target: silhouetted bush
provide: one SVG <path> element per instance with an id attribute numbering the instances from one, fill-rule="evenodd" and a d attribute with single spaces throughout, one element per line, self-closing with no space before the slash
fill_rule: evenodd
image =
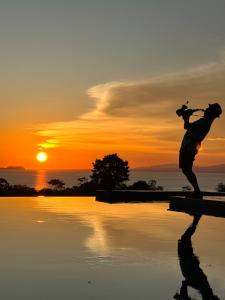
<path id="1" fill-rule="evenodd" d="M 0 189 L 4 189 L 3 190 L 8 188 L 9 186 L 9 184 L 7 180 L 3 178 L 0 178 Z"/>
<path id="2" fill-rule="evenodd" d="M 71 188 L 65 188 L 60 190 L 47 188 L 44 188 L 38 191 L 38 193 L 39 196 L 76 196 L 76 194 L 75 194 L 73 189 Z"/>
<path id="3" fill-rule="evenodd" d="M 35 196 L 37 195 L 37 191 L 33 188 L 29 187 L 25 185 L 14 185 L 10 187 L 10 191 L 15 195 L 26 196 Z"/>
<path id="4" fill-rule="evenodd" d="M 61 190 L 57 189 L 44 188 L 38 191 L 38 195 L 47 196 L 94 196 L 96 191 L 96 188 L 91 181 L 88 181 L 78 186 L 74 186 L 70 188 L 69 187 L 62 189 Z"/>
<path id="5" fill-rule="evenodd" d="M 150 190 L 154 190 L 161 191 L 163 190 L 163 187 L 162 186 L 158 186 L 157 183 L 157 181 L 155 180 L 150 180 L 148 183 L 150 187 Z"/>
<path id="6" fill-rule="evenodd" d="M 129 186 L 128 187 L 129 190 L 145 190 L 162 191 L 163 189 L 163 187 L 157 185 L 157 181 L 155 180 L 151 180 L 147 182 L 143 180 L 139 180 L 141 181 L 138 181 Z"/>
<path id="7" fill-rule="evenodd" d="M 0 196 L 35 196 L 37 195 L 37 191 L 33 188 L 29 187 L 25 185 L 10 185 L 7 181 L 2 178 L 0 180 Z"/>
<path id="8" fill-rule="evenodd" d="M 219 183 L 218 184 L 216 188 L 217 191 L 220 192 L 225 192 L 225 184 L 221 182 Z"/>
<path id="9" fill-rule="evenodd" d="M 182 189 L 183 192 L 187 192 L 192 190 L 190 186 L 188 184 L 187 186 L 183 186 Z"/>
<path id="10" fill-rule="evenodd" d="M 92 181 L 85 181 L 85 182 L 79 185 L 80 186 L 75 186 L 73 187 L 74 191 L 75 191 L 79 194 L 84 195 L 95 195 L 96 189 L 97 191 L 97 187 L 96 184 Z"/>

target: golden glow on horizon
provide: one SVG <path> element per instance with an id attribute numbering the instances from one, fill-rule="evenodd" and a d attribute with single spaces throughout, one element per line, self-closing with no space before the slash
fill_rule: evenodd
<path id="1" fill-rule="evenodd" d="M 43 151 L 41 151 L 37 153 L 36 158 L 38 161 L 38 162 L 43 163 L 47 161 L 48 157 L 47 153 Z"/>
<path id="2" fill-rule="evenodd" d="M 35 169 L 40 170 L 47 164 L 47 169 L 92 169 L 92 164 L 96 158 L 102 158 L 105 154 L 116 153 L 122 158 L 128 160 L 130 167 L 140 167 L 160 164 L 177 163 L 180 143 L 184 133 L 181 120 L 168 122 L 162 118 L 160 121 L 154 122 L 144 119 L 138 121 L 138 125 L 133 119 L 120 119 L 109 118 L 94 122 L 86 119 L 78 119 L 70 122 L 66 121 L 39 125 L 32 131 L 25 129 L 12 129 L 0 133 L 0 140 L 1 156 L 0 167 L 15 166 L 22 166 L 27 169 Z M 198 156 L 196 160 L 196 165 L 210 165 L 222 163 L 225 159 L 224 144 L 222 137 L 222 127 L 220 123 L 217 119 L 212 129 L 212 135 L 205 140 Z M 48 160 L 43 160 L 41 154 L 41 161 L 37 157 L 41 151 L 48 154 Z M 214 133 L 217 140 L 220 135 L 220 140 L 214 141 Z"/>

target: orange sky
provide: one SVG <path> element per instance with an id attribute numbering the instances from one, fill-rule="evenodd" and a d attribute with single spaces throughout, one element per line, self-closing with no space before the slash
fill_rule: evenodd
<path id="1" fill-rule="evenodd" d="M 146 166 L 168 163 L 176 163 L 178 159 L 178 153 L 180 141 L 184 132 L 182 128 L 182 120 L 179 118 L 175 124 L 165 122 L 165 125 L 161 120 L 161 124 L 148 126 L 148 122 L 143 120 L 137 124 L 129 119 L 120 119 L 104 120 L 99 122 L 91 120 L 77 120 L 60 124 L 56 123 L 43 125 L 42 129 L 17 130 L 7 133 L 1 134 L 2 147 L 3 151 L 1 157 L 1 166 L 23 166 L 29 169 L 39 169 L 43 168 L 50 169 L 90 169 L 94 160 L 110 153 L 117 153 L 124 159 L 128 160 L 131 167 Z M 205 142 L 197 158 L 197 164 L 203 165 L 218 164 L 224 161 L 223 139 L 214 141 L 213 133 Z M 42 164 L 36 161 L 36 155 L 39 150 L 44 150 L 48 155 L 48 161 Z M 220 128 L 220 120 L 218 119 L 215 124 L 214 131 Z M 170 133 L 174 133 L 175 137 L 170 137 Z"/>
<path id="2" fill-rule="evenodd" d="M 184 132 L 182 121 L 175 114 L 176 109 L 189 100 L 191 108 L 206 108 L 208 103 L 219 102 L 225 109 L 225 59 L 224 36 L 225 20 L 223 14 L 225 6 L 223 0 L 216 4 L 212 1 L 206 0 L 197 1 L 194 8 L 192 3 L 177 0 L 170 3 L 163 1 L 145 1 L 135 5 L 130 1 L 100 1 L 19 1 L 4 1 L 1 7 L 1 43 L 0 60 L 1 64 L 0 83 L 1 114 L 0 123 L 0 167 L 15 166 L 23 166 L 28 169 L 44 168 L 49 169 L 89 169 L 95 159 L 111 153 L 117 153 L 123 158 L 128 160 L 131 167 L 144 166 L 169 163 L 177 163 L 179 147 Z M 225 119 L 223 114 L 220 120 L 216 120 L 209 135 L 205 141 L 196 161 L 200 165 L 207 165 L 225 163 Z M 49 160 L 42 165 L 36 161 L 36 154 L 41 149 L 48 153 Z"/>

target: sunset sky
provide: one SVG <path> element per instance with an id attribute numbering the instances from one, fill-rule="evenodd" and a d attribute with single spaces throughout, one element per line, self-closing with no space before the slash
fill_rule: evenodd
<path id="1" fill-rule="evenodd" d="M 48 160 L 45 164 L 46 169 L 87 169 L 95 159 L 107 154 L 116 152 L 123 158 L 128 160 L 131 167 L 144 166 L 177 162 L 180 141 L 184 133 L 182 121 L 175 115 L 175 110 L 188 100 L 193 108 L 205 108 L 209 102 L 219 102 L 225 110 L 225 0 L 191 0 L 187 1 L 177 0 L 103 0 L 0 0 L 0 35 L 1 39 L 0 60 L 1 69 L 0 78 L 1 107 L 0 132 L 0 167 L 19 165 L 29 169 L 39 168 L 40 164 L 36 159 L 37 152 L 42 149 L 48 153 Z M 225 113 L 216 120 L 210 133 L 204 143 L 196 163 L 202 165 L 225 163 Z"/>

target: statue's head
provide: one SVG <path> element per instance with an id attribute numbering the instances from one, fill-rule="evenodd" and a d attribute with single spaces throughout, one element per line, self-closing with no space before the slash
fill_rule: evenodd
<path id="1" fill-rule="evenodd" d="M 212 103 L 214 104 L 209 104 L 208 108 L 205 109 L 205 111 L 204 116 L 207 117 L 212 118 L 216 118 L 220 117 L 221 113 L 222 115 L 222 110 L 221 106 L 217 103 Z"/>

